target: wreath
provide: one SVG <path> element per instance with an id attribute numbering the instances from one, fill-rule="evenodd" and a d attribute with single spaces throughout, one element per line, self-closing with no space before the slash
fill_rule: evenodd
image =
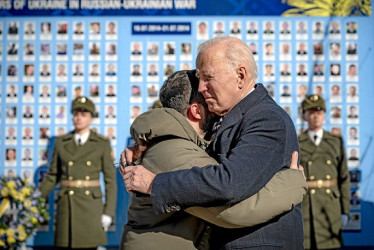
<path id="1" fill-rule="evenodd" d="M 49 215 L 46 209 L 46 203 L 45 199 L 41 197 L 41 193 L 36 187 L 31 184 L 29 179 L 22 180 L 21 178 L 0 177 L 0 248 L 15 248 L 25 241 L 36 232 L 37 227 L 42 223 L 49 219 Z"/>

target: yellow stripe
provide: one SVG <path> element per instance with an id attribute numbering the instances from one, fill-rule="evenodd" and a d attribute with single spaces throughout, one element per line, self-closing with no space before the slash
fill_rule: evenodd
<path id="1" fill-rule="evenodd" d="M 10 200 L 8 198 L 4 198 L 1 203 L 0 206 L 0 217 L 2 217 L 2 216 L 5 212 L 7 209 L 9 205 Z"/>

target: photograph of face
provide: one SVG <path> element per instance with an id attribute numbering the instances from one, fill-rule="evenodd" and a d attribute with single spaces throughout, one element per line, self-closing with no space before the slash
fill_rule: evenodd
<path id="1" fill-rule="evenodd" d="M 331 34 L 340 34 L 340 23 L 336 21 L 334 21 L 330 23 L 329 32 Z"/>
<path id="2" fill-rule="evenodd" d="M 15 65 L 9 65 L 7 71 L 7 75 L 11 77 L 16 76 L 18 75 L 17 66 Z"/>
<path id="3" fill-rule="evenodd" d="M 32 64 L 28 64 L 24 65 L 24 76 L 30 76 L 30 77 L 34 76 L 34 65 Z"/>
<path id="4" fill-rule="evenodd" d="M 66 107 L 62 105 L 57 107 L 56 108 L 56 116 L 55 114 L 56 119 L 65 119 L 66 117 Z"/>
<path id="5" fill-rule="evenodd" d="M 6 151 L 6 161 L 16 161 L 16 149 L 14 148 L 7 148 Z"/>
<path id="6" fill-rule="evenodd" d="M 158 55 L 158 43 L 154 42 L 150 42 L 152 43 L 148 43 L 148 55 L 149 55 L 153 56 Z"/>
<path id="7" fill-rule="evenodd" d="M 106 76 L 115 76 L 117 75 L 116 71 L 117 73 L 117 68 L 116 64 L 112 63 L 108 63 L 106 66 Z"/>
<path id="8" fill-rule="evenodd" d="M 18 43 L 8 43 L 8 47 L 7 54 L 10 55 L 17 55 L 18 53 Z"/>
<path id="9" fill-rule="evenodd" d="M 150 65 L 149 63 L 148 72 L 148 76 L 157 76 L 158 74 L 158 72 L 157 65 L 153 63 L 151 63 Z"/>
<path id="10" fill-rule="evenodd" d="M 24 55 L 27 56 L 33 56 L 34 54 L 34 44 L 32 43 L 26 43 L 24 46 Z"/>
<path id="11" fill-rule="evenodd" d="M 99 22 L 91 22 L 90 25 L 90 34 L 97 35 L 101 34 L 100 33 L 100 28 L 101 26 Z"/>
<path id="12" fill-rule="evenodd" d="M 297 33 L 302 35 L 307 33 L 307 23 L 303 21 L 298 21 L 296 24 Z"/>
<path id="13" fill-rule="evenodd" d="M 34 86 L 32 85 L 25 85 L 24 88 L 24 92 L 23 97 L 30 98 L 34 97 Z"/>
<path id="14" fill-rule="evenodd" d="M 83 35 L 84 33 L 84 26 L 83 22 L 75 22 L 74 25 L 74 34 L 77 35 Z"/>
<path id="15" fill-rule="evenodd" d="M 15 140 L 17 139 L 16 128 L 14 127 L 9 127 L 8 126 L 7 131 L 5 139 L 8 140 Z"/>
<path id="16" fill-rule="evenodd" d="M 266 21 L 264 24 L 264 29 L 263 33 L 268 35 L 270 34 L 274 34 L 274 23 L 270 21 Z"/>
<path id="17" fill-rule="evenodd" d="M 8 27 L 8 34 L 11 35 L 18 35 L 19 29 L 19 24 L 20 23 L 16 22 L 12 21 L 14 22 L 9 22 Z"/>
<path id="18" fill-rule="evenodd" d="M 45 77 L 47 77 L 51 75 L 50 68 L 50 64 L 44 63 L 43 63 L 40 68 L 41 69 L 40 74 L 40 76 Z"/>
<path id="19" fill-rule="evenodd" d="M 286 21 L 282 22 L 281 21 L 280 28 L 280 32 L 282 35 L 286 35 L 291 33 L 290 27 L 291 27 L 290 23 Z"/>
<path id="20" fill-rule="evenodd" d="M 208 35 L 207 34 L 207 23 L 205 22 L 200 22 L 197 24 L 198 28 L 198 35 L 203 37 L 204 36 Z"/>
<path id="21" fill-rule="evenodd" d="M 357 26 L 356 22 L 352 21 L 348 22 L 347 21 L 346 28 L 346 33 L 349 34 L 356 34 L 357 32 Z"/>
<path id="22" fill-rule="evenodd" d="M 237 35 L 241 33 L 241 22 L 237 21 L 232 21 L 234 22 L 230 22 L 230 34 L 235 35 Z"/>
<path id="23" fill-rule="evenodd" d="M 330 67 L 330 72 L 331 76 L 340 76 L 340 64 L 331 64 Z"/>
<path id="24" fill-rule="evenodd" d="M 106 32 L 107 35 L 116 35 L 117 33 L 117 27 L 116 22 L 112 21 L 111 21 L 107 23 L 107 27 Z"/>
<path id="25" fill-rule="evenodd" d="M 40 28 L 41 26 L 41 30 L 40 30 L 42 35 L 46 35 L 51 34 L 51 23 L 49 22 L 42 22 Z"/>
<path id="26" fill-rule="evenodd" d="M 214 23 L 214 35 L 218 36 L 219 35 L 224 35 L 225 31 L 225 25 L 224 21 L 218 21 Z"/>
<path id="27" fill-rule="evenodd" d="M 31 127 L 25 127 L 23 131 L 23 135 L 22 139 L 25 140 L 32 140 L 33 138 L 33 131 Z"/>
<path id="28" fill-rule="evenodd" d="M 313 51 L 314 55 L 323 55 L 324 53 L 323 48 L 323 44 L 318 42 L 319 43 L 314 43 L 313 46 Z"/>
<path id="29" fill-rule="evenodd" d="M 6 111 L 6 118 L 12 119 L 16 118 L 17 114 L 17 107 L 13 106 L 7 106 Z"/>
<path id="30" fill-rule="evenodd" d="M 132 42 L 132 47 L 131 54 L 137 56 L 142 55 L 142 44 L 139 42 L 134 42 L 133 44 Z"/>
<path id="31" fill-rule="evenodd" d="M 258 23 L 254 21 L 249 21 L 251 22 L 247 22 L 247 34 L 256 34 L 258 33 L 257 29 L 258 31 Z"/>
<path id="32" fill-rule="evenodd" d="M 58 22 L 57 25 L 57 34 L 62 35 L 67 35 L 68 27 L 68 23 L 66 22 Z"/>
<path id="33" fill-rule="evenodd" d="M 50 44 L 48 43 L 42 43 L 41 46 L 41 55 L 46 56 L 51 55 L 51 53 Z"/>
<path id="34" fill-rule="evenodd" d="M 107 89 L 106 93 L 106 97 L 115 97 L 116 95 L 116 91 L 114 85 L 108 85 L 106 91 Z"/>

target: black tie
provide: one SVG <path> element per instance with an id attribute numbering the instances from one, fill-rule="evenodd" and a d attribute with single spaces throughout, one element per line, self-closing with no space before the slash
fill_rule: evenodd
<path id="1" fill-rule="evenodd" d="M 318 136 L 317 135 L 314 135 L 314 140 L 316 143 Z"/>
<path id="2" fill-rule="evenodd" d="M 82 146 L 82 142 L 80 137 L 78 140 L 78 145 L 81 146 Z"/>

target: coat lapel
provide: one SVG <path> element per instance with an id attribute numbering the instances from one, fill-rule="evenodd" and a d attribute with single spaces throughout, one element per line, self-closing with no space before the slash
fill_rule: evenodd
<path id="1" fill-rule="evenodd" d="M 74 156 L 76 151 L 77 151 L 77 146 L 74 140 L 74 132 L 70 132 L 68 135 L 63 138 L 64 145 L 63 146 L 64 150 L 69 153 L 69 154 Z"/>
<path id="2" fill-rule="evenodd" d="M 86 143 L 81 146 L 77 146 L 76 144 L 76 152 L 74 155 L 74 160 L 78 160 L 77 159 L 82 157 L 83 156 L 87 156 L 94 151 L 95 147 L 99 144 L 96 144 L 98 140 L 97 139 L 96 135 L 94 132 L 90 131 L 90 134 L 86 142 Z"/>

